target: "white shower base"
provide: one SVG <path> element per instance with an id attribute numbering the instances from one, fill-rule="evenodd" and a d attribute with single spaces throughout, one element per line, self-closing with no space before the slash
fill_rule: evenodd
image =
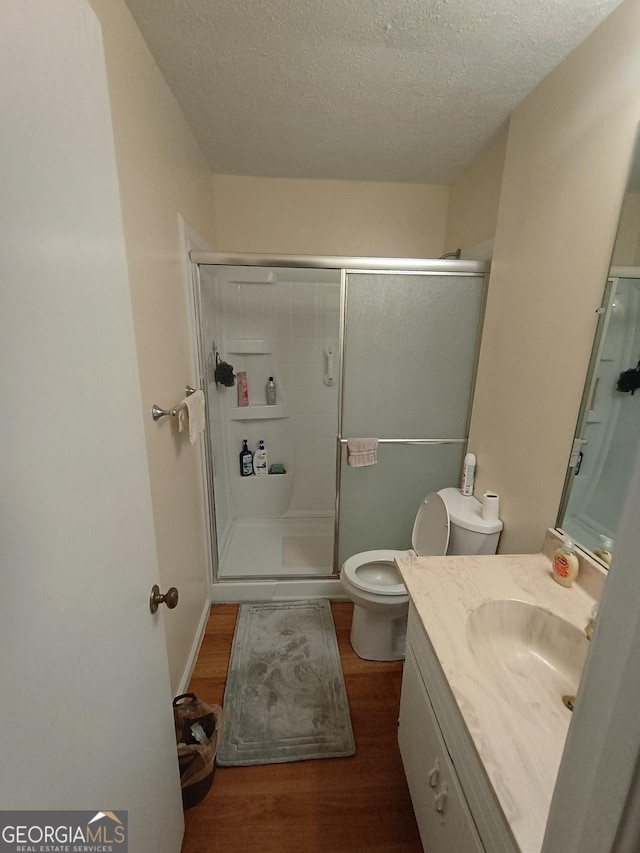
<path id="1" fill-rule="evenodd" d="M 228 544 L 221 558 L 218 575 L 219 579 L 261 578 L 324 577 L 331 575 L 333 567 L 333 552 L 334 520 L 330 517 L 309 517 L 305 518 L 263 519 L 241 519 L 234 522 L 228 540 Z"/>
<path id="2" fill-rule="evenodd" d="M 330 578 L 282 578 L 274 580 L 249 579 L 235 580 L 223 580 L 211 585 L 210 600 L 212 604 L 280 601 L 305 600 L 316 598 L 326 598 L 332 600 L 348 600 L 338 576 Z"/>

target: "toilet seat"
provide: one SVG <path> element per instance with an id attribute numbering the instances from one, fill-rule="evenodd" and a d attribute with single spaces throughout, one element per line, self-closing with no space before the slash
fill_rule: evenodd
<path id="1" fill-rule="evenodd" d="M 402 596 L 408 594 L 395 565 L 395 558 L 410 556 L 429 556 L 446 554 L 449 541 L 450 529 L 449 513 L 446 505 L 440 494 L 432 492 L 423 499 L 417 511 L 412 532 L 412 540 L 413 550 L 404 551 L 394 550 L 376 550 L 361 552 L 347 559 L 342 567 L 342 574 L 355 588 L 380 596 Z M 387 567 L 394 571 L 385 571 L 368 568 L 377 564 Z M 389 575 L 395 575 L 397 582 L 389 581 Z"/>
<path id="2" fill-rule="evenodd" d="M 414 555 L 414 551 L 380 550 L 371 550 L 354 555 L 346 560 L 342 569 L 342 574 L 356 587 L 367 592 L 383 596 L 406 596 L 406 590 L 394 562 L 397 557 Z"/>

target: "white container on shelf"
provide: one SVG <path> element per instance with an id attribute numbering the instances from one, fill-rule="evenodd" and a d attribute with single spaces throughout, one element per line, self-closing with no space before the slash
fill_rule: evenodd
<path id="1" fill-rule="evenodd" d="M 268 464 L 267 451 L 264 445 L 264 441 L 260 439 L 258 448 L 255 452 L 253 458 L 253 468 L 255 476 L 261 476 L 268 475 Z"/>

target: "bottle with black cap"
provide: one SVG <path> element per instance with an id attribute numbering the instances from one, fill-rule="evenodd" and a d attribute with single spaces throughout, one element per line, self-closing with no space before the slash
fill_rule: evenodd
<path id="1" fill-rule="evenodd" d="M 240 468 L 240 475 L 243 477 L 250 476 L 254 473 L 253 466 L 253 455 L 248 448 L 247 439 L 243 439 L 243 446 L 239 456 Z"/>
<path id="2" fill-rule="evenodd" d="M 270 375 L 268 382 L 266 386 L 266 399 L 267 405 L 276 405 L 276 387 L 274 377 Z"/>

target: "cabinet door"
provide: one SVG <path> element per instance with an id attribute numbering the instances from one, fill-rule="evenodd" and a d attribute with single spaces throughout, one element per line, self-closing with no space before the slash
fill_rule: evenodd
<path id="1" fill-rule="evenodd" d="M 432 853 L 482 853 L 484 849 L 474 824 L 440 731 L 410 645 L 407 650 L 403 676 L 399 723 L 399 744 L 412 801 L 424 849 Z"/>

